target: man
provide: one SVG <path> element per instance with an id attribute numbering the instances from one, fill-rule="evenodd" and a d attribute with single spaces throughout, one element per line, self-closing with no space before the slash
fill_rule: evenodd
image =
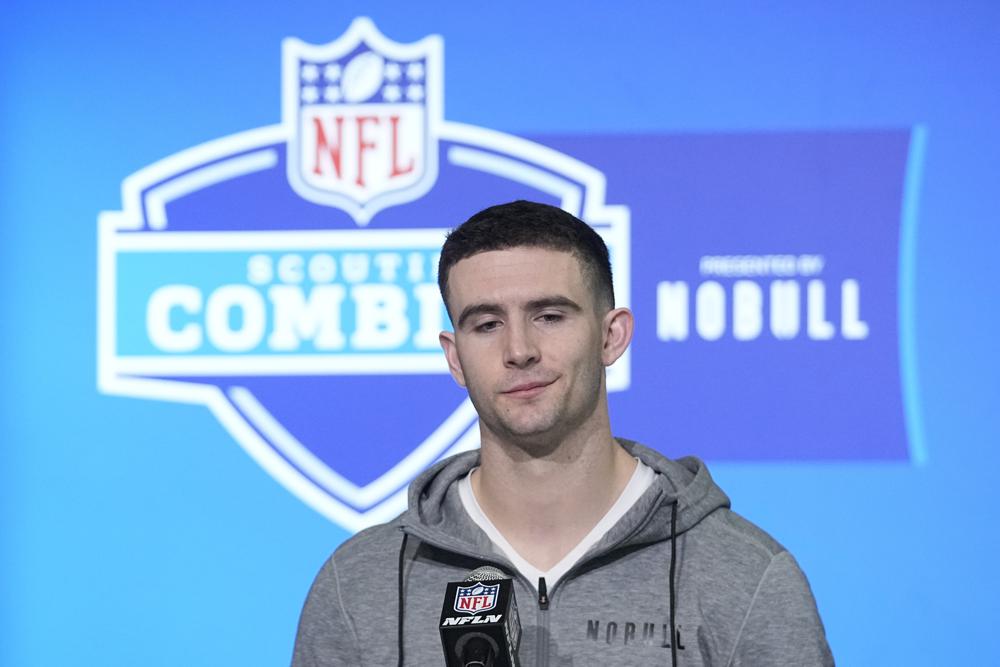
<path id="1" fill-rule="evenodd" d="M 300 621 L 293 662 L 294 667 L 338 665 L 441 665 L 444 661 L 437 625 L 445 587 L 482 564 L 494 564 L 513 577 L 523 631 L 519 653 L 522 667 L 549 665 L 833 665 L 833 661 L 807 581 L 790 554 L 765 533 L 729 510 L 729 502 L 697 458 L 670 460 L 638 444 L 613 438 L 609 422 L 604 369 L 622 356 L 632 337 L 633 317 L 627 308 L 615 308 L 608 249 L 592 228 L 556 207 L 520 201 L 483 210 L 451 233 L 442 249 L 438 282 L 455 330 L 439 336 L 453 377 L 466 388 L 480 418 L 481 449 L 442 461 L 421 475 L 410 487 L 408 511 L 392 522 L 365 530 L 344 543 L 323 567 L 311 589 Z"/>

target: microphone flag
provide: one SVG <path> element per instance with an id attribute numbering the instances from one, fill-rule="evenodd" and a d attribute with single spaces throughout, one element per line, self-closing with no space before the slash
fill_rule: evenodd
<path id="1" fill-rule="evenodd" d="M 512 580 L 496 567 L 484 566 L 473 571 L 463 582 L 448 582 L 444 598 L 439 628 L 447 667 L 518 667 L 517 651 L 521 632 Z"/>

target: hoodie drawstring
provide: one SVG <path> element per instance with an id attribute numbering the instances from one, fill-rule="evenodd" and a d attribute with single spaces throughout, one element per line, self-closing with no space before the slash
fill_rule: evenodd
<path id="1" fill-rule="evenodd" d="M 404 661 L 404 633 L 403 629 L 404 623 L 404 560 L 406 547 L 408 539 L 408 534 L 404 531 L 399 552 L 398 563 L 398 611 L 397 632 L 398 654 L 398 667 L 403 667 Z"/>
<path id="2" fill-rule="evenodd" d="M 671 633 L 670 642 L 672 663 L 672 667 L 677 667 L 677 641 L 676 620 L 675 616 L 676 606 L 675 576 L 676 568 L 676 528 L 678 500 L 674 499 L 671 506 L 671 548 L 669 581 L 669 609 Z"/>

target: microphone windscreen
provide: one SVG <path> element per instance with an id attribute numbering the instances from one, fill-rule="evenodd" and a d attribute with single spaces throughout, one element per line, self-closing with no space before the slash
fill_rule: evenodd
<path id="1" fill-rule="evenodd" d="M 511 579 L 508 575 L 498 568 L 493 566 L 481 566 L 470 572 L 465 579 L 464 582 L 477 581 L 490 581 L 502 579 Z"/>

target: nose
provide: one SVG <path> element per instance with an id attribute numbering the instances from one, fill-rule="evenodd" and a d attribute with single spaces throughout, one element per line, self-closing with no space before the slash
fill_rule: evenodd
<path id="1" fill-rule="evenodd" d="M 527 368 L 538 362 L 540 358 L 540 351 L 530 326 L 526 323 L 520 322 L 510 322 L 505 329 L 504 366 L 512 368 Z"/>

